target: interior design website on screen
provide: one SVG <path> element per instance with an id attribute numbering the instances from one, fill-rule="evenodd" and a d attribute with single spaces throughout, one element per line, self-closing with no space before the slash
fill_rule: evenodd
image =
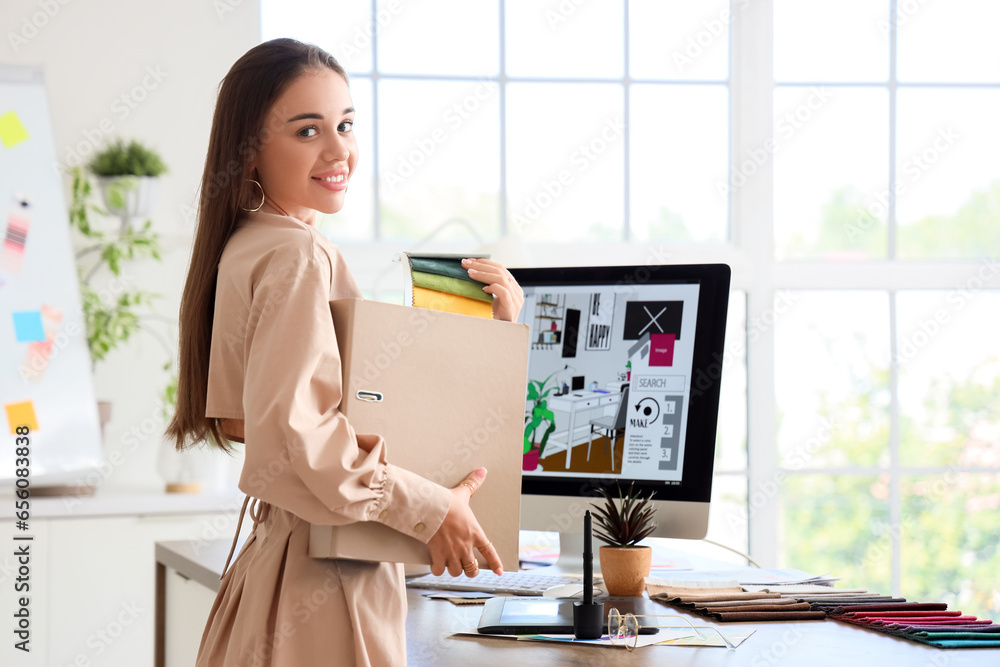
<path id="1" fill-rule="evenodd" d="M 538 401 L 529 396 L 526 404 L 525 475 L 558 475 L 652 480 L 680 484 L 682 477 L 699 292 L 698 284 L 649 284 L 645 285 L 534 287 L 526 289 L 521 321 L 530 325 L 529 383 L 543 383 L 540 393 L 548 392 L 541 413 L 548 415 L 534 428 L 530 428 Z M 541 450 L 535 467 L 528 454 Z M 543 451 L 540 441 L 553 424 Z"/>

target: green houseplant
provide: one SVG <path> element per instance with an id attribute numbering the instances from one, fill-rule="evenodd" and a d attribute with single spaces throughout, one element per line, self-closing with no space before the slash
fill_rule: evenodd
<path id="1" fill-rule="evenodd" d="M 122 230 L 127 229 L 131 219 L 149 215 L 154 203 L 158 179 L 167 169 L 160 156 L 152 149 L 135 140 L 126 142 L 119 137 L 96 154 L 88 164 L 88 169 L 97 177 L 108 212 L 122 218 Z"/>
<path id="2" fill-rule="evenodd" d="M 129 277 L 123 275 L 123 262 L 143 257 L 160 258 L 160 244 L 158 236 L 150 230 L 150 220 L 136 231 L 130 227 L 115 233 L 100 231 L 95 226 L 90 214 L 108 216 L 107 211 L 91 201 L 92 186 L 85 172 L 77 166 L 72 173 L 72 196 L 69 217 L 71 226 L 83 237 L 85 245 L 76 252 L 84 314 L 91 359 L 94 365 L 103 360 L 109 352 L 123 344 L 140 329 L 140 313 L 149 306 L 155 294 L 131 286 Z M 114 277 L 104 289 L 97 290 L 90 284 L 100 269 L 107 269 Z"/>
<path id="3" fill-rule="evenodd" d="M 602 574 L 608 594 L 614 596 L 641 596 L 645 588 L 645 578 L 649 576 L 651 561 L 651 549 L 647 546 L 639 546 L 638 542 L 652 534 L 656 527 L 655 509 L 651 503 L 653 492 L 643 499 L 641 492 L 634 491 L 634 484 L 630 484 L 627 492 L 623 492 L 620 485 L 616 484 L 618 493 L 617 501 L 605 487 L 598 490 L 605 503 L 594 505 L 595 533 L 598 538 L 606 542 L 608 546 L 601 546 L 599 552 Z"/>
<path id="4" fill-rule="evenodd" d="M 554 414 L 547 406 L 547 398 L 554 387 L 548 387 L 548 383 L 556 373 L 553 373 L 543 381 L 529 380 L 527 399 L 533 402 L 531 412 L 525 418 L 525 424 L 523 446 L 523 460 L 522 469 L 527 470 L 533 470 L 537 468 L 539 459 L 543 456 L 549 435 L 556 429 Z M 543 434 L 536 450 L 532 447 L 536 443 L 535 436 L 537 431 L 546 421 L 548 425 Z"/>

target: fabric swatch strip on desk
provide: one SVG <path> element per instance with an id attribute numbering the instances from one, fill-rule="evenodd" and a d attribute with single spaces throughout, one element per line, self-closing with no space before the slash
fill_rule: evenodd
<path id="1" fill-rule="evenodd" d="M 787 621 L 821 619 L 825 617 L 895 636 L 942 648 L 1000 648 L 1000 626 L 989 619 L 980 619 L 957 610 L 949 610 L 946 603 L 909 602 L 905 598 L 868 592 L 864 589 L 841 590 L 830 588 L 828 592 L 783 590 L 781 586 L 743 593 L 739 588 L 707 589 L 703 591 L 681 590 L 646 584 L 650 598 L 723 622 Z"/>
<path id="2" fill-rule="evenodd" d="M 813 609 L 811 605 L 776 593 L 756 593 L 733 591 L 723 592 L 720 588 L 703 594 L 677 593 L 666 587 L 647 585 L 650 598 L 668 604 L 699 614 L 720 622 L 744 622 L 818 620 L 824 619 L 826 615 L 825 611 Z"/>
<path id="3" fill-rule="evenodd" d="M 948 610 L 946 603 L 895 602 L 872 604 L 860 601 L 856 604 L 841 602 L 824 601 L 811 603 L 813 607 L 825 609 L 830 618 L 887 634 L 943 648 L 1000 648 L 1000 625 L 995 624 L 989 619 L 980 619 L 957 610 Z"/>

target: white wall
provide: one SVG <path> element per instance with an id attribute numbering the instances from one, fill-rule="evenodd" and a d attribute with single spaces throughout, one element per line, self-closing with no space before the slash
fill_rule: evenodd
<path id="1" fill-rule="evenodd" d="M 0 62 L 44 66 L 57 156 L 62 163 L 84 159 L 110 135 L 138 139 L 159 150 L 170 171 L 161 179 L 157 204 L 151 218 L 164 243 L 163 263 L 146 260 L 135 266 L 132 277 L 137 286 L 162 294 L 155 307 L 158 314 L 175 323 L 190 251 L 197 189 L 202 173 L 218 84 L 235 60 L 260 40 L 259 2 L 238 0 L 173 0 L 166 2 L 115 0 L 5 0 L 0 6 Z M 106 433 L 106 451 L 120 450 L 123 460 L 102 482 L 105 488 L 160 489 L 163 482 L 155 470 L 162 426 L 156 401 L 169 376 L 161 369 L 168 356 L 161 345 L 151 336 L 141 332 L 127 347 L 113 352 L 95 371 L 95 390 L 98 398 L 113 401 L 113 416 Z M 209 483 L 235 483 L 239 461 L 217 469 Z M 176 327 L 164 321 L 152 323 L 165 335 L 171 347 L 176 345 Z M 132 429 L 139 429 L 141 444 L 131 447 L 122 442 Z M 107 277 L 96 276 L 93 285 L 100 288 Z M 69 202 L 69 178 L 64 191 Z"/>

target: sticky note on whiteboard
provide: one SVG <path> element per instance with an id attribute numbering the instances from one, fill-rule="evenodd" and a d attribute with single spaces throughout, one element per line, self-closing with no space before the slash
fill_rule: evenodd
<path id="1" fill-rule="evenodd" d="M 11 434 L 15 434 L 17 426 L 26 426 L 32 431 L 38 430 L 38 426 L 32 400 L 18 403 L 9 403 L 4 405 L 10 429 Z"/>
<path id="2" fill-rule="evenodd" d="M 12 110 L 0 115 L 0 139 L 6 148 L 11 148 L 27 139 L 29 135 L 26 129 L 15 112 Z"/>
<path id="3" fill-rule="evenodd" d="M 62 318 L 61 310 L 50 305 L 43 304 L 39 313 L 41 323 L 40 325 L 44 331 L 44 339 L 33 341 L 29 343 L 22 366 L 19 372 L 22 378 L 33 381 L 37 383 L 42 381 L 50 359 L 53 354 L 54 342 L 59 330 L 59 324 Z"/>
<path id="4" fill-rule="evenodd" d="M 28 311 L 13 312 L 12 314 L 17 342 L 23 342 L 44 341 L 46 338 L 40 310 Z"/>

